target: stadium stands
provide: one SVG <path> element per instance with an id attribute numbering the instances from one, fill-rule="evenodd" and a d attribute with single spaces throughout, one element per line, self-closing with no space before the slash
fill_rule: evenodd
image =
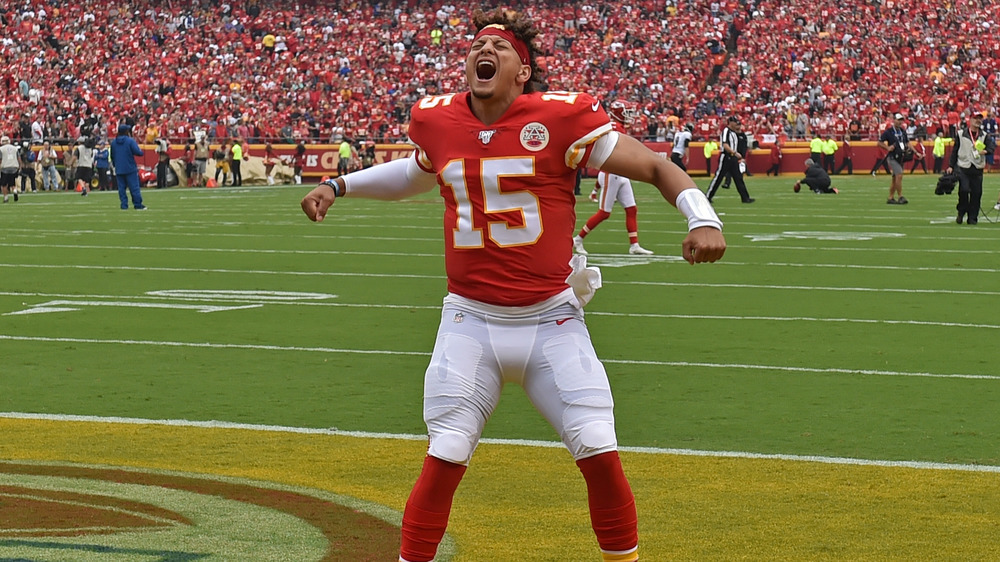
<path id="1" fill-rule="evenodd" d="M 201 126 L 213 137 L 239 137 L 255 142 L 337 141 L 343 135 L 387 142 L 405 140 L 409 106 L 422 96 L 463 87 L 463 58 L 472 32 L 470 4 L 420 0 L 371 2 L 307 0 L 191 1 L 138 0 L 124 4 L 103 0 L 12 0 L 1 7 L 0 129 L 16 138 L 31 138 L 33 122 L 50 138 L 72 139 L 91 132 L 109 134 L 121 120 L 133 120 L 140 141 L 162 135 L 180 143 Z M 800 137 L 813 132 L 841 135 L 853 126 L 856 138 L 874 139 L 888 114 L 899 111 L 910 116 L 917 131 L 954 127 L 968 110 L 997 107 L 1000 48 L 995 5 L 989 0 L 902 4 L 899 0 L 843 0 L 834 3 L 768 0 L 617 0 L 600 2 L 525 1 L 504 3 L 530 13 L 542 30 L 543 66 L 551 89 L 590 91 L 608 101 L 621 96 L 639 102 L 643 111 L 633 133 L 650 139 L 667 138 L 677 123 L 696 122 L 696 134 L 715 136 L 721 114 L 743 114 L 746 131 Z"/>

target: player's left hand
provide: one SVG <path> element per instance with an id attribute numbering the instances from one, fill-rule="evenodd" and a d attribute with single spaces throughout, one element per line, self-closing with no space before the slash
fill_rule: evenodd
<path id="1" fill-rule="evenodd" d="M 720 230 L 709 226 L 703 226 L 689 232 L 682 245 L 684 259 L 691 264 L 697 263 L 714 262 L 722 257 L 726 248 L 725 238 Z"/>
<path id="2" fill-rule="evenodd" d="M 328 185 L 319 185 L 307 194 L 301 201 L 301 206 L 303 211 L 309 219 L 315 222 L 319 222 L 323 220 L 328 210 L 334 204 L 336 197 L 333 190 Z"/>

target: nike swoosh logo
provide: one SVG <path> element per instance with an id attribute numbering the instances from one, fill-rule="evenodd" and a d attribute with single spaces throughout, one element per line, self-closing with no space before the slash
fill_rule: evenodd
<path id="1" fill-rule="evenodd" d="M 558 320 L 557 319 L 556 324 L 560 326 L 564 324 L 566 322 L 572 319 L 573 318 L 566 318 L 564 319 Z"/>
<path id="2" fill-rule="evenodd" d="M 600 107 L 600 102 L 594 102 L 591 106 L 592 111 L 597 112 Z"/>

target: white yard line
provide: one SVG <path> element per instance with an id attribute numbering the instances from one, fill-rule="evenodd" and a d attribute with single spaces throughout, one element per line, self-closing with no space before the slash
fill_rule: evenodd
<path id="1" fill-rule="evenodd" d="M 323 302 L 316 296 L 289 298 L 272 298 L 248 297 L 217 291 L 192 291 L 185 296 L 163 291 L 155 291 L 140 295 L 83 294 L 31 292 L 23 291 L 0 291 L 0 297 L 63 299 L 137 301 L 200 301 L 248 304 L 342 308 L 420 310 L 440 310 L 440 305 L 330 302 Z M 900 325 L 957 328 L 988 329 L 1000 329 L 1000 324 L 890 319 L 851 318 L 837 317 L 833 318 L 798 316 L 711 315 L 707 314 L 669 314 L 647 313 L 609 312 L 589 310 L 586 316 L 638 319 L 644 318 L 655 319 L 741 321 L 837 323 L 875 325 Z M 321 295 L 325 298 L 334 298 L 334 295 Z"/>
<path id="2" fill-rule="evenodd" d="M 22 264 L 0 263 L 0 268 L 15 269 L 22 268 L 45 269 L 158 272 L 215 273 L 265 275 L 351 277 L 370 278 L 445 279 L 444 275 L 422 275 L 394 273 L 390 274 L 310 271 L 288 271 L 233 269 L 123 266 L 66 264 Z M 735 283 L 688 283 L 645 281 L 616 281 L 614 284 L 669 287 L 688 287 L 701 289 L 736 288 L 743 289 L 816 291 L 924 294 L 985 296 L 1000 296 L 1000 291 L 972 291 L 945 289 L 919 289 L 907 287 L 896 288 L 892 287 L 839 287 L 804 285 L 782 285 Z"/>
<path id="3" fill-rule="evenodd" d="M 246 424 L 222 421 L 198 421 L 174 419 L 154 419 L 12 412 L 0 412 L 0 418 L 62 422 L 74 422 L 181 427 L 212 429 L 228 429 L 314 435 L 326 435 L 370 439 L 426 441 L 427 435 L 350 431 L 333 428 L 308 428 L 255 424 Z M 967 464 L 958 464 L 912 461 L 899 461 L 806 455 L 767 454 L 739 451 L 719 451 L 647 447 L 625 447 L 618 448 L 622 451 L 646 454 L 749 459 L 777 460 L 845 465 L 975 472 L 1000 473 L 1000 466 Z M 546 448 L 563 448 L 563 443 L 549 441 L 510 439 L 484 438 L 481 443 Z"/>
<path id="4" fill-rule="evenodd" d="M 383 350 L 336 348 L 317 346 L 291 346 L 227 343 L 116 339 L 80 338 L 0 334 L 0 341 L 88 344 L 103 345 L 121 345 L 176 348 L 233 349 L 256 351 L 277 351 L 399 356 L 430 357 L 430 351 Z M 1000 375 L 916 372 L 866 369 L 826 368 L 755 364 L 643 360 L 623 359 L 602 359 L 602 363 L 613 364 L 710 369 L 734 369 L 760 371 L 775 371 L 816 374 L 838 374 L 963 379 L 1000 380 Z"/>

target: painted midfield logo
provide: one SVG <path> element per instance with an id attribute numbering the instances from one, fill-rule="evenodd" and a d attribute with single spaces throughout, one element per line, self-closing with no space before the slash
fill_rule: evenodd
<path id="1" fill-rule="evenodd" d="M 755 242 L 762 241 L 801 240 L 813 239 L 817 240 L 840 241 L 866 241 L 878 238 L 900 238 L 906 236 L 901 233 L 877 232 L 837 232 L 815 231 L 785 231 L 781 233 L 772 233 L 750 234 L 744 236 Z"/>
<path id="2" fill-rule="evenodd" d="M 147 292 L 144 296 L 138 297 L 96 298 L 92 300 L 78 299 L 59 299 L 31 305 L 26 309 L 4 313 L 3 316 L 37 314 L 79 311 L 86 307 L 119 307 L 132 308 L 189 310 L 205 313 L 257 308 L 273 303 L 298 303 L 334 299 L 336 295 L 316 293 L 265 291 L 214 290 L 163 290 Z"/>
<path id="3" fill-rule="evenodd" d="M 103 469 L 79 466 L 0 463 L 0 501 L 5 505 L 0 522 L 0 560 L 84 560 L 162 562 L 188 562 L 238 559 L 247 561 L 288 560 L 322 560 L 330 545 L 343 543 L 345 532 L 338 527 L 361 516 L 357 526 L 374 533 L 358 559 L 384 560 L 396 549 L 394 537 L 399 530 L 370 514 L 377 506 L 346 507 L 344 498 L 316 490 L 271 485 L 265 482 L 124 469 Z M 282 539 L 274 544 L 250 529 L 274 529 Z"/>

